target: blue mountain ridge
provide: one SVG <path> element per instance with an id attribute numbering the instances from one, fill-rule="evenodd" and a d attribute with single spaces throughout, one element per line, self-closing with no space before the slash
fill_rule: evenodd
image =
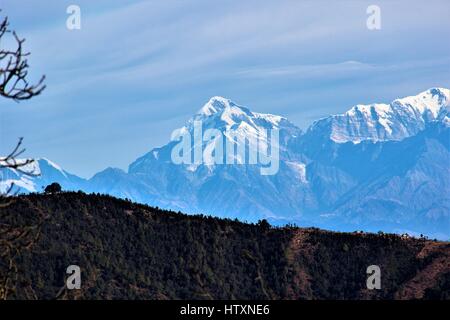
<path id="1" fill-rule="evenodd" d="M 154 149 L 131 163 L 127 172 L 120 169 L 107 168 L 86 181 L 65 171 L 47 159 L 36 160 L 42 174 L 37 177 L 26 177 L 11 170 L 1 169 L 2 179 L 0 185 L 4 190 L 8 183 L 14 182 L 21 192 L 40 191 L 42 187 L 54 181 L 60 183 L 64 189 L 104 193 L 142 203 L 192 214 L 201 213 L 253 222 L 264 218 L 277 225 L 289 223 L 344 231 L 363 230 L 426 235 L 446 240 L 450 238 L 450 123 L 449 119 L 450 89 L 433 88 L 414 96 L 395 100 L 389 104 L 356 105 L 344 114 L 330 116 L 316 121 L 304 132 L 281 116 L 256 113 L 223 97 L 213 97 L 180 130 L 192 133 L 195 121 L 202 121 L 204 129 L 212 128 L 224 133 L 231 128 L 241 135 L 262 133 L 267 129 L 278 129 L 280 133 L 280 159 L 278 172 L 274 175 L 260 175 L 261 164 L 173 164 L 171 154 L 175 141 Z M 207 148 L 209 142 L 201 142 Z"/>

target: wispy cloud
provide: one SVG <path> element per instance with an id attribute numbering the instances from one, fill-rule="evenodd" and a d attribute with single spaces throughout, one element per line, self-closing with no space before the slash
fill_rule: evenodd
<path id="1" fill-rule="evenodd" d="M 265 68 L 253 68 L 237 72 L 237 75 L 245 77 L 253 78 L 276 77 L 285 77 L 294 75 L 298 77 L 307 78 L 328 77 L 331 75 L 335 76 L 341 74 L 346 74 L 358 72 L 366 72 L 375 69 L 377 66 L 355 61 L 347 61 L 343 62 L 330 64 L 302 65 L 291 65 L 279 67 Z"/>

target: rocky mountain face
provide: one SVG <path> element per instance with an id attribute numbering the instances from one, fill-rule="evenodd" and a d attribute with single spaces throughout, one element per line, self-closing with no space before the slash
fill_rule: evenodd
<path id="1" fill-rule="evenodd" d="M 280 116 L 256 113 L 223 97 L 213 97 L 181 128 L 175 131 L 170 142 L 164 146 L 152 150 L 132 163 L 127 172 L 119 169 L 108 168 L 86 181 L 69 174 L 48 161 L 39 160 L 38 164 L 43 174 L 39 177 L 24 177 L 14 172 L 1 171 L 7 178 L 0 183 L 4 186 L 14 180 L 21 190 L 38 191 L 42 185 L 55 181 L 60 182 L 64 189 L 104 193 L 138 202 L 190 213 L 202 213 L 251 221 L 265 218 L 276 224 L 292 223 L 341 230 L 357 230 L 421 233 L 444 239 L 450 238 L 450 122 L 449 117 L 450 89 L 434 88 L 413 96 L 395 100 L 389 104 L 358 105 L 341 115 L 333 115 L 317 121 L 304 133 L 287 119 Z M 268 155 L 276 149 L 277 160 L 263 162 L 259 156 L 262 150 Z M 270 166 L 277 169 L 275 174 L 263 174 Z M 256 160 L 251 158 L 251 153 L 259 155 Z M 246 149 L 244 154 L 237 151 Z"/>
<path id="2" fill-rule="evenodd" d="M 326 138 L 338 143 L 343 143 L 348 142 L 359 143 L 362 141 L 390 141 L 394 140 L 399 141 L 415 135 L 426 128 L 428 124 L 436 120 L 441 120 L 447 115 L 450 98 L 450 90 L 441 88 L 434 88 L 416 95 L 395 100 L 389 104 L 384 104 L 356 105 L 343 114 L 335 115 L 317 121 L 308 129 L 307 137 Z"/>

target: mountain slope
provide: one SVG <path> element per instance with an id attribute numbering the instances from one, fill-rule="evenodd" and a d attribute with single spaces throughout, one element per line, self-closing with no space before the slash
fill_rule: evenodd
<path id="1" fill-rule="evenodd" d="M 337 220 L 346 220 L 356 225 L 374 228 L 390 224 L 392 231 L 403 232 L 417 230 L 425 230 L 441 238 L 447 238 L 450 224 L 450 128 L 441 123 L 436 122 L 417 135 L 400 142 L 391 142 L 384 144 L 377 154 L 377 159 L 372 164 L 369 171 L 370 175 L 364 179 L 361 179 L 361 183 L 336 203 L 334 212 Z"/>
<path id="2" fill-rule="evenodd" d="M 18 278 L 13 283 L 8 299 L 29 299 L 33 297 L 41 299 L 298 299 L 386 299 L 449 298 L 450 288 L 447 280 L 450 275 L 450 244 L 416 239 L 403 239 L 395 235 L 355 234 L 325 232 L 317 229 L 273 228 L 264 223 L 254 225 L 208 217 L 182 215 L 105 196 L 89 195 L 71 192 L 48 195 L 22 195 L 3 211 L 5 224 L 30 226 L 40 213 L 45 212 L 47 217 L 39 229 L 33 229 L 29 239 L 35 239 L 27 249 L 22 248 L 14 260 Z M 67 266 L 74 264 L 81 268 L 82 276 L 81 290 L 64 290 Z M 366 290 L 366 270 L 369 265 L 377 265 L 382 269 L 381 290 Z"/>
<path id="3" fill-rule="evenodd" d="M 14 184 L 13 192 L 23 193 L 30 192 L 39 192 L 48 185 L 54 182 L 58 182 L 66 190 L 76 190 L 85 189 L 87 181 L 62 169 L 60 166 L 45 158 L 39 158 L 25 167 L 21 167 L 20 171 L 15 169 L 5 168 L 1 166 L 2 164 L 0 160 L 0 193 L 3 193 L 10 188 L 11 184 Z"/>

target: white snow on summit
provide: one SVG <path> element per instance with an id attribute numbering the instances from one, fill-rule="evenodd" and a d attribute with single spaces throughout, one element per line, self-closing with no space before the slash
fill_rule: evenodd
<path id="1" fill-rule="evenodd" d="M 39 158 L 35 161 L 41 165 L 44 163 L 50 167 L 58 171 L 58 172 L 65 177 L 67 177 L 67 175 L 65 171 L 58 165 L 50 160 L 46 158 Z"/>
<path id="2" fill-rule="evenodd" d="M 400 140 L 413 135 L 424 129 L 427 123 L 437 120 L 442 112 L 445 112 L 450 105 L 450 90 L 443 88 L 433 88 L 416 95 L 397 99 L 389 104 L 383 104 L 357 105 L 352 108 L 343 114 L 334 115 L 317 121 L 312 125 L 308 131 L 323 136 L 329 136 L 334 142 L 341 143 L 349 142 L 358 143 L 365 140 L 377 141 Z"/>
<path id="3" fill-rule="evenodd" d="M 207 122 L 213 119 L 215 120 L 219 119 L 228 126 L 232 126 L 244 122 L 255 127 L 260 126 L 263 124 L 273 127 L 278 127 L 282 121 L 288 122 L 286 118 L 278 115 L 259 113 L 253 112 L 246 108 L 235 103 L 231 100 L 220 96 L 215 96 L 210 99 L 194 116 L 190 121 L 199 120 Z"/>
<path id="4" fill-rule="evenodd" d="M 442 88 L 432 88 L 415 96 L 411 96 L 394 100 L 392 104 L 397 105 L 407 106 L 421 113 L 431 112 L 435 118 L 438 114 L 442 107 L 446 107 L 450 106 L 450 89 Z"/>

